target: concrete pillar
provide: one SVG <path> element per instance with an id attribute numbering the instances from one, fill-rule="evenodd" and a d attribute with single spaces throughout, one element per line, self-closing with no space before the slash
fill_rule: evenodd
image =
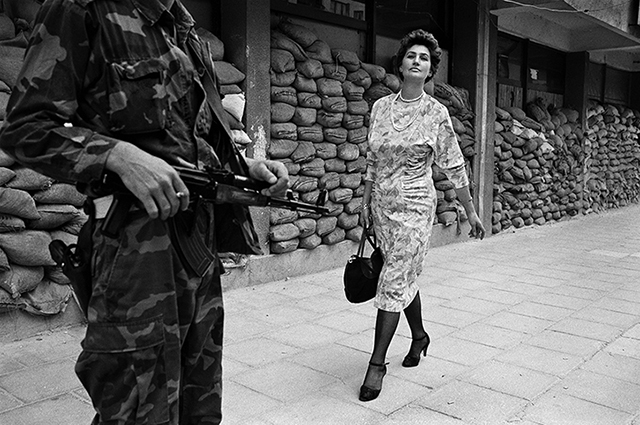
<path id="1" fill-rule="evenodd" d="M 451 64 L 452 85 L 468 88 L 470 97 L 470 101 L 475 113 L 476 153 L 473 165 L 475 186 L 474 197 L 476 209 L 489 235 L 491 234 L 491 221 L 493 197 L 494 159 L 493 155 L 497 67 L 497 27 L 496 18 L 488 13 L 494 0 L 453 0 L 453 40 Z"/>
<path id="2" fill-rule="evenodd" d="M 221 39 L 225 45 L 225 58 L 246 74 L 246 78 L 243 87 L 246 98 L 245 123 L 245 131 L 254 142 L 247 151 L 247 156 L 258 159 L 266 159 L 270 132 L 270 82 L 269 78 L 270 58 L 270 1 L 260 0 L 221 0 L 221 13 L 224 18 L 220 21 L 221 29 Z M 269 254 L 269 248 L 267 235 L 269 230 L 269 210 L 264 208 L 252 209 L 252 215 L 265 254 Z"/>
<path id="3" fill-rule="evenodd" d="M 586 86 L 587 82 L 587 74 L 589 63 L 589 52 L 576 52 L 566 54 L 566 62 L 565 69 L 566 69 L 564 101 L 564 106 L 577 110 L 580 115 L 580 122 L 586 123 L 586 111 L 587 95 L 588 91 Z"/>

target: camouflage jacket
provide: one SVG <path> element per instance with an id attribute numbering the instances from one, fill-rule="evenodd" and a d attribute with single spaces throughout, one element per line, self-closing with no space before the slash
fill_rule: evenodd
<path id="1" fill-rule="evenodd" d="M 193 18 L 179 0 L 168 10 L 157 0 L 48 0 L 41 8 L 37 16 L 23 66 L 10 98 L 5 124 L 0 133 L 0 147 L 23 165 L 61 181 L 85 183 L 102 175 L 108 155 L 117 143 L 128 142 L 176 166 L 178 157 L 196 165 L 226 166 L 230 159 L 237 164 L 237 151 L 230 147 L 229 130 L 218 92 L 214 96 L 214 107 L 209 107 L 199 75 L 204 75 L 204 66 L 215 79 L 215 73 L 207 45 L 195 34 Z M 192 61 L 193 51 L 203 60 Z"/>

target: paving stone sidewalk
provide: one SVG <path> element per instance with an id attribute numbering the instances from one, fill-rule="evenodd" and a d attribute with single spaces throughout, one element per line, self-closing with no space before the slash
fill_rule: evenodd
<path id="1" fill-rule="evenodd" d="M 400 364 L 411 340 L 404 318 L 390 348 L 388 371 L 380 398 L 365 404 L 357 399 L 372 343 L 375 311 L 371 303 L 352 305 L 343 298 L 341 269 L 226 291 L 225 300 L 228 314 L 224 358 L 224 425 L 380 424 L 475 425 L 640 425 L 640 206 L 634 205 L 600 214 L 593 214 L 563 222 L 506 232 L 481 242 L 471 241 L 431 249 L 427 267 L 420 280 L 425 323 L 433 341 L 427 356 L 416 369 L 404 369 Z M 93 410 L 72 369 L 85 328 L 76 325 L 0 346 L 0 425 L 89 425 Z"/>

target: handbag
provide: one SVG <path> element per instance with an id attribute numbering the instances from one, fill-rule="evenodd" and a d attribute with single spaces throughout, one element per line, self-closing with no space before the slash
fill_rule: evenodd
<path id="1" fill-rule="evenodd" d="M 383 264 L 383 259 L 381 250 L 377 243 L 376 237 L 369 232 L 369 229 L 365 229 L 361 237 L 357 253 L 350 257 L 345 267 L 343 278 L 345 295 L 348 301 L 352 303 L 361 303 L 370 300 L 375 296 L 377 288 L 378 280 Z M 369 242 L 373 249 L 371 257 L 364 257 L 365 241 Z"/>

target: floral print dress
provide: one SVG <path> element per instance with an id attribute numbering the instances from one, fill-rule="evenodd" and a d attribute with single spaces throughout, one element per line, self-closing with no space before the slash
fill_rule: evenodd
<path id="1" fill-rule="evenodd" d="M 464 162 L 447 109 L 433 98 L 425 93 L 419 100 L 404 103 L 398 99 L 399 94 L 392 94 L 378 100 L 372 108 L 370 129 L 368 139 L 366 180 L 372 181 L 371 212 L 375 232 L 385 259 L 373 305 L 379 309 L 392 312 L 401 312 L 412 302 L 419 289 L 416 280 L 421 273 L 429 245 L 437 202 L 437 197 L 432 178 L 432 163 L 438 165 L 457 188 L 469 185 Z"/>

